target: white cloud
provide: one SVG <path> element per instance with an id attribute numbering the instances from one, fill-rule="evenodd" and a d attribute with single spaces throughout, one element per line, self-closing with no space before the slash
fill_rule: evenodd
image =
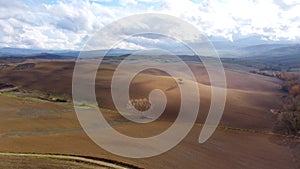
<path id="1" fill-rule="evenodd" d="M 121 42 L 116 46 L 114 47 L 116 48 L 130 50 L 143 50 L 148 49 L 144 47 L 135 43 L 132 43 L 123 41 Z"/>
<path id="2" fill-rule="evenodd" d="M 242 1 L 240 0 L 225 0 L 221 1 L 213 0 L 205 0 L 198 4 L 186 0 L 175 3 L 172 1 L 166 0 L 165 2 L 163 11 L 182 18 L 192 23 L 203 30 L 207 35 L 220 36 L 230 39 L 234 35 L 246 35 L 257 34 L 266 36 L 272 39 L 276 38 L 296 39 L 300 39 L 300 6 L 296 4 L 296 1 L 284 2 L 290 7 L 284 9 L 274 1 L 270 0 L 259 1 L 247 0 Z M 283 31 L 282 28 L 286 28 Z"/>
<path id="3" fill-rule="evenodd" d="M 116 19 L 115 12 L 108 7 L 105 7 L 99 4 L 87 1 L 75 1 L 70 3 L 64 2 L 60 2 L 52 4 L 37 4 L 31 8 L 28 7 L 24 4 L 14 2 L 5 6 L 8 8 L 0 7 L 1 12 L 0 17 L 0 27 L 2 31 L 0 42 L 2 46 L 22 47 L 33 48 L 62 49 L 80 49 L 83 45 L 82 39 L 88 35 L 90 35 L 106 24 Z M 8 11 L 14 9 L 12 13 Z"/>
<path id="4" fill-rule="evenodd" d="M 137 3 L 137 1 L 135 0 L 119 0 L 120 4 L 124 6 L 131 4 L 132 4 L 136 5 Z"/>
<path id="5" fill-rule="evenodd" d="M 297 0 L 282 0 L 285 4 L 290 5 L 294 5 L 298 4 L 299 6 L 300 2 Z"/>
<path id="6" fill-rule="evenodd" d="M 266 0 L 262 1 L 246 0 L 206 0 L 195 2 L 188 0 L 175 1 L 173 0 L 118 0 L 119 4 L 111 0 L 60 1 L 56 3 L 38 3 L 41 1 L 31 1 L 30 5 L 24 1 L 11 0 L 9 1 L 0 1 L 0 46 L 58 49 L 79 49 L 83 46 L 85 41 L 101 28 L 119 18 L 133 14 L 150 11 L 172 15 L 184 19 L 197 27 L 209 36 L 221 36 L 226 38 L 232 40 L 234 36 L 244 36 L 256 34 L 261 35 L 266 38 L 277 40 L 283 38 L 291 40 L 299 41 L 300 37 L 300 2 L 297 0 Z M 156 44 L 150 39 L 137 39 L 121 44 L 125 49 L 126 45 L 131 48 L 142 48 L 141 44 L 152 46 Z M 163 41 L 157 43 L 157 45 L 163 45 Z M 127 33 L 134 33 L 134 29 Z M 169 28 L 161 28 L 166 30 Z M 140 40 L 144 40 L 143 44 Z"/>
<path id="7" fill-rule="evenodd" d="M 4 34 L 7 35 L 13 35 L 14 31 L 13 27 L 8 23 L 4 22 L 4 20 L 0 20 L 0 27 Z"/>
<path id="8" fill-rule="evenodd" d="M 113 0 L 89 0 L 92 2 L 101 2 L 99 3 L 104 2 L 111 2 Z"/>

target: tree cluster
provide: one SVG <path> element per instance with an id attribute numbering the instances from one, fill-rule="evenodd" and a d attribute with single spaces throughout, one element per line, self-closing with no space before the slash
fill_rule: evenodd
<path id="1" fill-rule="evenodd" d="M 300 136 L 300 76 L 292 73 L 281 73 L 279 78 L 283 80 L 282 89 L 283 91 L 287 92 L 287 96 L 283 98 L 281 110 L 279 114 L 277 119 L 278 119 L 276 127 L 276 130 L 281 132 L 285 134 L 294 135 Z"/>

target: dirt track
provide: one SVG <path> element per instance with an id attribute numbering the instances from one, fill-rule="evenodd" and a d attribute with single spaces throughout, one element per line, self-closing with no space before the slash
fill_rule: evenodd
<path id="1" fill-rule="evenodd" d="M 65 168 L 65 167 L 74 169 L 76 168 L 81 169 L 81 168 L 91 169 L 102 168 L 125 169 L 134 168 L 132 167 L 127 167 L 123 165 L 110 162 L 83 157 L 74 156 L 66 155 L 41 154 L 32 153 L 0 153 L 0 167 L 11 168 L 47 168 L 51 169 L 56 168 Z"/>

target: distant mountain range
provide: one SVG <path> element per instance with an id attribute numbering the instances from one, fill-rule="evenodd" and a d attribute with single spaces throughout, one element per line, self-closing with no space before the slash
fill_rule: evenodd
<path id="1" fill-rule="evenodd" d="M 259 36 L 252 36 L 248 37 L 237 39 L 232 42 L 226 39 L 222 38 L 210 38 L 211 41 L 218 53 L 220 57 L 225 58 L 235 58 L 254 57 L 258 57 L 267 55 L 271 55 L 282 56 L 292 54 L 300 54 L 300 43 L 297 43 L 292 41 L 282 40 L 278 41 L 264 40 Z"/>
<path id="2" fill-rule="evenodd" d="M 0 48 L 0 57 L 43 57 L 53 57 L 55 58 L 59 56 L 75 56 L 77 52 L 77 51 L 59 50 L 51 50 L 33 49 L 15 48 L 10 48 L 6 47 L 4 48 Z"/>
<path id="3" fill-rule="evenodd" d="M 236 40 L 232 42 L 226 39 L 222 38 L 211 37 L 210 39 L 212 43 L 217 51 L 220 57 L 225 58 L 236 58 L 255 57 L 284 56 L 300 56 L 300 44 L 287 41 L 267 41 L 263 40 L 259 37 L 248 37 L 241 39 Z M 13 48 L 9 48 L 0 48 L 0 57 L 26 57 L 35 58 L 52 59 L 56 59 L 77 58 L 81 51 L 63 50 L 47 50 L 31 49 Z M 113 49 L 108 52 L 107 56 L 119 56 L 131 54 L 138 51 L 136 50 Z M 107 50 L 98 50 L 96 51 L 86 51 L 82 53 L 88 57 L 104 56 L 106 51 Z M 177 48 L 172 53 L 179 55 L 190 55 L 192 54 Z"/>
<path id="4" fill-rule="evenodd" d="M 30 58 L 51 59 L 60 59 L 77 58 L 80 53 L 80 51 L 65 50 L 42 50 L 17 48 L 9 48 L 5 47 L 7 48 L 0 48 L 0 57 L 26 57 Z M 85 55 L 88 57 L 92 57 L 103 56 L 106 54 L 108 56 L 120 56 L 133 53 L 136 50 L 113 49 L 106 53 L 108 51 L 104 50 L 90 51 L 85 51 L 80 54 Z"/>

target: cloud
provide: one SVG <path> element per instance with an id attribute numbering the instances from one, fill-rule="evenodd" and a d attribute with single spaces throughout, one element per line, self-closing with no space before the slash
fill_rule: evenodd
<path id="1" fill-rule="evenodd" d="M 86 40 L 85 37 L 94 33 L 106 24 L 115 20 L 115 15 L 114 11 L 97 3 L 86 1 L 61 2 L 50 4 L 34 4 L 34 6 L 28 6 L 24 3 L 20 3 L 19 1 L 14 1 L 7 3 L 5 7 L 0 7 L 1 12 L 0 17 L 0 27 L 2 31 L 2 36 L 0 40 L 1 46 L 8 47 L 42 48 L 53 49 L 80 49 L 84 43 L 82 40 Z"/>
<path id="2" fill-rule="evenodd" d="M 150 36 L 152 35 L 142 34 L 144 35 L 133 36 L 123 41 L 115 47 L 125 49 L 127 48 L 127 44 L 130 44 L 130 46 L 134 46 L 131 44 L 137 45 L 135 46 L 136 48 L 134 49 L 165 49 L 165 50 L 169 49 L 178 45 L 174 40 L 166 37 L 162 37 L 157 35 Z"/>
<path id="3" fill-rule="evenodd" d="M 8 35 L 13 35 L 14 31 L 14 28 L 9 24 L 8 24 L 2 20 L 0 20 L 0 25 L 1 29 L 3 32 L 3 34 Z"/>
<path id="4" fill-rule="evenodd" d="M 247 0 L 243 1 L 239 0 L 228 0 L 218 1 L 214 0 L 206 1 L 205 0 L 198 4 L 186 0 L 176 3 L 172 3 L 172 1 L 166 0 L 164 3 L 163 11 L 187 20 L 203 30 L 208 36 L 221 36 L 230 39 L 235 35 L 241 36 L 252 35 L 261 35 L 273 40 L 282 38 L 292 40 L 299 39 L 300 35 L 300 21 L 299 23 L 300 16 L 299 11 L 300 4 L 296 1 L 281 1 L 284 5 L 280 5 L 280 3 L 270 0 L 259 1 Z M 281 7 L 285 5 L 290 7 L 284 9 Z"/>
<path id="5" fill-rule="evenodd" d="M 252 0 L 205 0 L 199 1 L 183 0 L 179 1 L 169 0 L 156 0 L 152 1 L 148 0 L 76 0 L 72 1 L 66 0 L 49 2 L 51 1 L 23 1 L 11 0 L 9 1 L 0 1 L 0 47 L 17 47 L 36 48 L 59 49 L 80 49 L 91 36 L 106 25 L 120 18 L 134 14 L 146 12 L 151 12 L 162 13 L 176 16 L 192 24 L 209 36 L 217 36 L 232 40 L 237 37 L 241 37 L 255 35 L 259 35 L 267 39 L 276 40 L 285 39 L 299 42 L 300 36 L 300 2 L 297 0 L 266 0 L 262 1 Z M 141 48 L 167 45 L 163 40 L 158 41 L 147 37 L 140 37 L 119 45 L 126 49 L 126 43 L 129 48 Z M 126 33 L 134 33 L 133 29 Z M 166 27 L 161 29 L 169 30 Z M 157 23 L 153 21 L 153 26 Z"/>
<path id="6" fill-rule="evenodd" d="M 135 0 L 119 0 L 120 4 L 124 6 L 129 5 L 127 4 L 132 4 L 136 5 L 137 3 L 137 1 Z"/>
<path id="7" fill-rule="evenodd" d="M 282 2 L 283 2 L 287 5 L 299 5 L 300 3 L 298 0 L 282 0 Z"/>

